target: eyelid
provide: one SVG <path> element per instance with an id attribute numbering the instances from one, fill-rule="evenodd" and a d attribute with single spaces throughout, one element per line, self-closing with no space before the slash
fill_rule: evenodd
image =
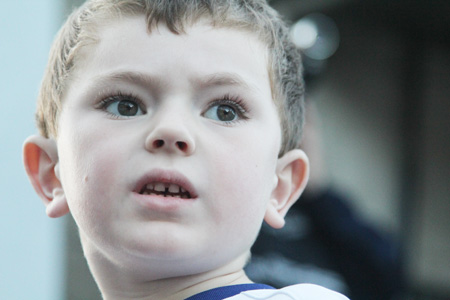
<path id="1" fill-rule="evenodd" d="M 100 97 L 100 99 L 95 106 L 96 109 L 100 109 L 105 111 L 106 113 L 106 106 L 116 101 L 126 100 L 136 102 L 136 103 L 142 111 L 143 115 L 147 113 L 147 108 L 143 101 L 137 96 L 131 93 L 123 93 L 119 91 L 119 92 L 114 93 L 110 93 Z"/>
<path id="2" fill-rule="evenodd" d="M 248 115 L 249 111 L 246 104 L 245 103 L 240 97 L 232 96 L 229 94 L 225 94 L 224 96 L 217 98 L 209 103 L 209 104 L 202 114 L 202 115 L 206 113 L 208 110 L 217 105 L 227 105 L 232 106 L 232 107 L 237 109 L 237 112 L 239 116 L 240 120 L 245 120 L 249 119 Z M 230 121 L 233 122 L 237 122 L 235 121 Z"/>

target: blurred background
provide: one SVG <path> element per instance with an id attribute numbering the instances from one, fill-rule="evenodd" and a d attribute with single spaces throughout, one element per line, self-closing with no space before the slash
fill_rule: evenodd
<path id="1" fill-rule="evenodd" d="M 307 97 L 314 102 L 321 116 L 325 159 L 333 187 L 348 194 L 352 207 L 358 215 L 373 227 L 394 237 L 399 242 L 407 289 L 401 299 L 439 300 L 450 299 L 450 161 L 450 1 L 444 0 L 272 0 L 271 4 L 293 24 L 293 37 L 303 51 L 308 79 Z M 27 136 L 35 133 L 34 118 L 35 101 L 52 39 L 67 14 L 84 1 L 66 0 L 30 0 L 1 1 L 0 8 L 0 85 L 3 92 L 0 131 L 1 151 L 0 180 L 2 207 L 0 211 L 1 236 L 0 241 L 0 299 L 101 299 L 89 273 L 81 251 L 77 234 L 71 217 L 54 220 L 46 218 L 44 207 L 33 191 L 23 170 L 21 159 L 21 146 Z"/>

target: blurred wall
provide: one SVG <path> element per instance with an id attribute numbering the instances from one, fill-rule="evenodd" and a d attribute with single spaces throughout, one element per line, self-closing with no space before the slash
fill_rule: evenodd
<path id="1" fill-rule="evenodd" d="M 403 28 L 408 23 L 400 19 L 390 23 L 369 13 L 364 17 L 355 17 L 352 13 L 335 12 L 343 34 L 341 46 L 324 77 L 318 97 L 327 118 L 326 124 L 330 165 L 335 183 L 355 195 L 354 205 L 362 216 L 371 221 L 380 228 L 395 233 L 403 244 L 405 272 L 409 293 L 420 299 L 447 299 L 450 295 L 450 211 L 450 118 L 450 45 L 445 41 L 435 40 L 429 24 L 430 19 L 419 19 L 409 31 Z M 390 13 L 391 18 L 410 12 L 404 7 L 395 13 L 379 11 L 373 14 Z"/>
<path id="2" fill-rule="evenodd" d="M 276 8 L 293 21 L 309 13 L 319 11 L 333 18 L 336 22 L 341 34 L 341 43 L 336 53 L 330 58 L 324 71 L 309 88 L 309 96 L 316 101 L 323 116 L 326 153 L 333 185 L 352 196 L 352 205 L 362 218 L 377 227 L 396 236 L 402 244 L 408 291 L 413 299 L 449 299 L 450 295 L 450 161 L 450 21 L 450 2 L 434 0 L 426 1 L 341 1 L 310 1 L 280 0 L 274 2 Z"/>
<path id="3" fill-rule="evenodd" d="M 34 192 L 26 176 L 22 163 L 22 144 L 26 137 L 35 133 L 34 118 L 35 103 L 39 86 L 47 58 L 50 45 L 61 18 L 61 0 L 18 0 L 18 1 L 0 1 L 0 89 L 2 93 L 0 100 L 0 143 L 1 147 L 0 166 L 0 198 L 2 203 L 0 211 L 0 299 L 15 299 L 58 300 L 62 299 L 64 272 L 63 266 L 64 256 L 63 248 L 65 240 L 63 236 L 64 220 L 52 220 L 46 217 L 44 206 Z"/>
<path id="4" fill-rule="evenodd" d="M 421 171 L 418 183 L 417 191 L 420 201 L 415 202 L 411 209 L 410 224 L 408 232 L 410 236 L 410 246 L 408 272 L 412 284 L 420 290 L 432 290 L 450 300 L 450 148 L 450 45 L 430 45 L 425 53 L 425 60 L 424 69 L 425 75 L 423 96 L 424 94 L 423 113 L 422 132 L 423 142 L 417 150 L 421 155 L 417 163 Z"/>
<path id="5" fill-rule="evenodd" d="M 392 35 L 362 27 L 350 22 L 338 25 L 343 37 L 338 51 L 328 64 L 327 70 L 309 92 L 309 96 L 317 103 L 322 116 L 326 157 L 333 185 L 342 192 L 348 194 L 350 203 L 360 217 L 379 229 L 398 237 L 400 226 L 400 202 L 401 138 L 399 140 L 401 124 L 401 105 L 398 88 L 401 69 L 401 48 L 397 39 Z"/>

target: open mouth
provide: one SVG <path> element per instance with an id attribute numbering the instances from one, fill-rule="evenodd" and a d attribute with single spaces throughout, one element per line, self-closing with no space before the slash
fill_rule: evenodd
<path id="1" fill-rule="evenodd" d="M 198 195 L 195 188 L 191 183 L 188 178 L 181 173 L 175 170 L 169 170 L 155 169 L 143 175 L 134 188 L 134 192 L 141 195 L 153 195 L 170 198 L 189 199 L 196 199 Z"/>
<path id="2" fill-rule="evenodd" d="M 156 182 L 154 183 L 150 183 L 143 186 L 139 193 L 143 195 L 157 195 L 165 197 L 175 197 L 185 199 L 192 199 L 191 194 L 183 188 L 176 184 L 172 183 L 164 183 Z"/>

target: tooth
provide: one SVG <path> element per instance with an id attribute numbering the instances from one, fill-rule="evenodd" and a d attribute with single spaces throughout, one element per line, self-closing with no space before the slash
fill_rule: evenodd
<path id="1" fill-rule="evenodd" d="M 165 192 L 165 188 L 166 189 L 164 184 L 162 183 L 156 183 L 154 186 L 154 190 L 160 192 Z"/>
<path id="2" fill-rule="evenodd" d="M 154 185 L 152 184 L 147 184 L 146 187 L 147 190 L 153 190 L 154 189 Z"/>
<path id="3" fill-rule="evenodd" d="M 185 193 L 186 191 L 184 188 L 180 187 L 180 189 L 181 193 Z"/>
<path id="4" fill-rule="evenodd" d="M 168 191 L 171 193 L 176 194 L 178 194 L 180 191 L 180 187 L 178 185 L 174 184 L 170 184 Z"/>

